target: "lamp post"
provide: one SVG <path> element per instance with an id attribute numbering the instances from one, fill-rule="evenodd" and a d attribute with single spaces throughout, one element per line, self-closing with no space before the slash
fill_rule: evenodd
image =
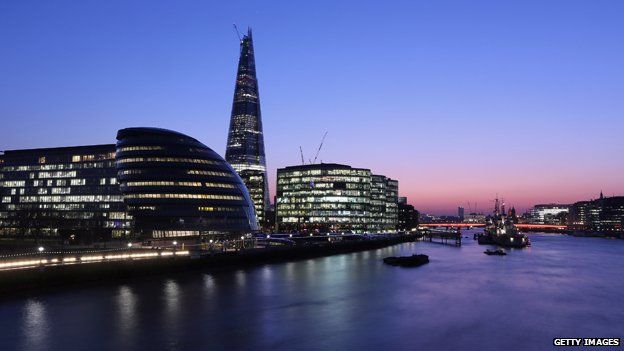
<path id="1" fill-rule="evenodd" d="M 40 260 L 41 258 L 41 254 L 43 253 L 45 249 L 44 248 L 43 246 L 39 246 L 38 249 L 37 249 L 40 254 Z M 43 263 L 41 259 L 40 261 L 41 266 Z"/>

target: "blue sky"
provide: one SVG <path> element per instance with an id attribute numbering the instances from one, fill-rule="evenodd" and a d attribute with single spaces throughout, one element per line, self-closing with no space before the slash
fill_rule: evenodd
<path id="1" fill-rule="evenodd" d="M 5 1 L 0 3 L 0 150 L 114 142 L 116 129 L 133 126 L 155 126 L 177 130 L 195 137 L 223 155 L 225 148 L 239 46 L 231 23 L 253 27 L 271 188 L 274 188 L 275 168 L 299 163 L 299 145 L 312 156 L 325 130 L 329 132 L 319 159 L 367 168 L 400 180 L 400 192 L 424 212 L 453 213 L 457 205 L 478 202 L 484 210 L 497 192 L 522 209 L 540 202 L 568 202 L 596 196 L 601 189 L 607 194 L 624 194 L 624 39 L 624 1 L 221 1 Z"/>

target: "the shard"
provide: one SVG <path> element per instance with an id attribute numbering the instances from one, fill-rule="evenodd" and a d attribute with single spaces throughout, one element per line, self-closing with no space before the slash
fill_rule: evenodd
<path id="1" fill-rule="evenodd" d="M 225 158 L 238 173 L 247 187 L 251 196 L 259 223 L 264 223 L 265 212 L 268 208 L 269 204 L 268 182 L 267 177 L 262 122 L 252 36 L 251 29 L 248 29 L 248 33 L 241 38 L 240 45 L 240 54 L 233 101 L 230 124 Z"/>

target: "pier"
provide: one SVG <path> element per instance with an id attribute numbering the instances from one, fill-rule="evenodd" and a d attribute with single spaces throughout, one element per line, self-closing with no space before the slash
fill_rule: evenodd
<path id="1" fill-rule="evenodd" d="M 459 229 L 456 231 L 428 230 L 424 231 L 417 236 L 417 240 L 422 241 L 426 241 L 433 242 L 460 247 L 462 243 L 462 237 L 461 233 Z"/>

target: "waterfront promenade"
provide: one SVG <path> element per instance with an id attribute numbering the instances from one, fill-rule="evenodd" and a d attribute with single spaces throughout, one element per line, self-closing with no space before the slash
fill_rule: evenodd
<path id="1" fill-rule="evenodd" d="M 233 241 L 230 245 L 210 246 L 151 248 L 132 248 L 105 250 L 93 250 L 78 252 L 65 252 L 57 251 L 7 256 L 0 258 L 0 278 L 3 283 L 0 287 L 0 293 L 6 294 L 33 291 L 80 282 L 111 281 L 119 279 L 178 272 L 182 270 L 201 269 L 217 269 L 224 267 L 237 266 L 308 258 L 373 249 L 415 240 L 416 234 L 382 234 L 380 235 L 358 236 L 347 235 L 306 237 L 291 245 L 281 245 L 271 241 L 262 240 Z"/>

